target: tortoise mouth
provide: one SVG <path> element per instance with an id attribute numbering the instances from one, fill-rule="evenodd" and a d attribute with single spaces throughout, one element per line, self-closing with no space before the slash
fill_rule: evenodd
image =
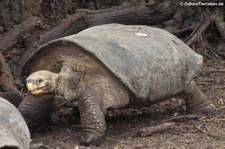
<path id="1" fill-rule="evenodd" d="M 29 94 L 30 93 L 34 95 L 39 95 L 43 94 L 47 92 L 50 92 L 46 90 L 46 86 L 42 86 L 37 88 L 32 88 L 32 89 L 28 87 Z"/>

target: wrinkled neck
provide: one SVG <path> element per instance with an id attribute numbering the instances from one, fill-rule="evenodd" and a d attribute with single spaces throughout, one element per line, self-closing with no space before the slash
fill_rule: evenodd
<path id="1" fill-rule="evenodd" d="M 53 92 L 57 89 L 58 83 L 60 79 L 60 75 L 57 73 L 52 73 L 52 78 L 51 76 L 52 81 L 52 85 L 53 83 L 52 88 L 53 88 L 52 91 Z"/>
<path id="2" fill-rule="evenodd" d="M 73 69 L 72 67 L 64 66 L 61 69 L 60 74 L 59 72 L 58 76 L 56 92 L 61 95 L 64 95 L 65 97 L 65 94 L 71 94 L 76 91 L 81 78 L 83 73 L 82 72 L 78 72 Z"/>
<path id="3" fill-rule="evenodd" d="M 73 67 L 69 65 L 63 65 L 61 69 L 60 73 L 66 73 L 64 72 L 73 73 L 75 71 Z"/>

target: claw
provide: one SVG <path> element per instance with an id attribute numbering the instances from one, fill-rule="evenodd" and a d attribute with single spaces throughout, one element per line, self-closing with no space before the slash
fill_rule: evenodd
<path id="1" fill-rule="evenodd" d="M 203 103 L 194 107 L 192 107 L 189 109 L 187 110 L 191 113 L 198 113 L 199 112 L 205 114 L 211 113 L 215 113 L 216 112 L 216 108 L 215 105 L 214 105 L 211 103 L 207 101 Z"/>
<path id="2" fill-rule="evenodd" d="M 99 136 L 98 136 L 95 134 L 91 132 L 82 132 L 81 136 L 80 137 L 80 144 L 83 145 L 87 146 L 92 145 L 94 145 L 99 146 L 100 144 L 100 140 Z"/>

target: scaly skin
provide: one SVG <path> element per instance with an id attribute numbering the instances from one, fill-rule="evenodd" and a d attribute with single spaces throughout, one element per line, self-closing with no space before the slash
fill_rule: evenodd
<path id="1" fill-rule="evenodd" d="M 182 93 L 181 96 L 185 99 L 187 112 L 190 113 L 198 113 L 198 112 L 202 113 L 206 113 L 215 112 L 216 111 L 216 107 L 208 100 L 207 99 L 207 98 L 199 89 L 196 85 L 194 81 L 192 81 L 188 86 Z"/>
<path id="2" fill-rule="evenodd" d="M 81 119 L 82 133 L 80 137 L 80 143 L 83 145 L 88 145 L 92 143 L 98 143 L 100 138 L 104 135 L 106 130 L 106 126 L 105 119 L 103 111 L 100 106 L 96 100 L 96 95 L 93 91 L 89 89 L 90 90 L 85 90 L 83 94 L 81 94 L 79 101 L 79 108 Z"/>
<path id="3" fill-rule="evenodd" d="M 30 130 L 30 131 L 34 131 L 39 130 L 43 128 L 51 123 L 51 120 L 49 116 L 53 111 L 52 105 L 52 101 L 54 97 L 55 96 L 46 94 L 41 97 L 38 97 L 30 95 L 26 96 L 19 106 L 18 109 L 23 116 Z"/>

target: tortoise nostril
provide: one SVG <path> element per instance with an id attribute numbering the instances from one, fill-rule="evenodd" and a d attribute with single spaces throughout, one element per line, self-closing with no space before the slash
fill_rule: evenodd
<path id="1" fill-rule="evenodd" d="M 27 83 L 31 83 L 31 80 L 26 80 Z"/>

